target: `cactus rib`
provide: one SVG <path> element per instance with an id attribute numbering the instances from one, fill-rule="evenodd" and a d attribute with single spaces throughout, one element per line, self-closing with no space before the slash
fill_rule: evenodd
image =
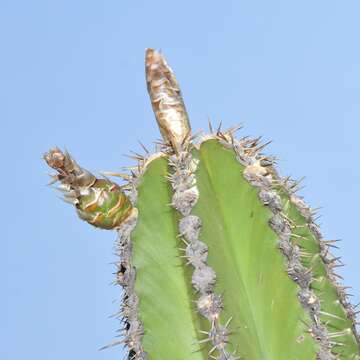
<path id="1" fill-rule="evenodd" d="M 330 341 L 326 327 L 318 322 L 320 304 L 319 300 L 309 286 L 311 281 L 312 276 L 311 272 L 300 263 L 300 248 L 296 245 L 293 246 L 291 239 L 292 233 L 291 224 L 284 214 L 280 196 L 274 190 L 272 185 L 273 179 L 272 174 L 262 165 L 258 150 L 253 143 L 250 149 L 239 142 L 232 141 L 233 146 L 239 160 L 246 165 L 244 172 L 244 176 L 250 184 L 260 188 L 259 197 L 263 204 L 268 207 L 272 211 L 273 215 L 269 222 L 270 226 L 279 237 L 279 247 L 286 259 L 287 265 L 287 271 L 291 279 L 299 285 L 300 289 L 298 293 L 298 297 L 304 309 L 308 311 L 313 322 L 309 329 L 310 334 L 320 343 L 320 349 L 317 355 L 318 359 L 332 359 Z M 246 157 L 246 149 L 249 153 Z"/>
<path id="2" fill-rule="evenodd" d="M 292 242 L 300 248 L 300 259 L 302 264 L 312 275 L 309 287 L 314 294 L 319 298 L 319 305 L 315 310 L 314 315 L 317 321 L 325 326 L 327 330 L 331 353 L 337 356 L 353 359 L 357 359 L 359 355 L 359 337 L 356 328 L 355 310 L 348 300 L 343 287 L 338 282 L 334 269 L 339 264 L 341 264 L 340 259 L 332 255 L 330 251 L 333 241 L 325 241 L 314 219 L 314 212 L 300 197 L 295 194 L 296 186 L 296 182 L 286 178 L 281 178 L 275 173 L 274 177 L 278 179 L 279 188 L 279 192 L 283 199 L 284 205 L 284 212 L 289 219 L 293 224 L 293 234 Z"/>
<path id="3" fill-rule="evenodd" d="M 126 187 L 128 190 L 128 196 L 134 207 L 134 211 L 131 217 L 122 223 L 118 229 L 118 239 L 115 246 L 116 254 L 120 259 L 116 264 L 116 278 L 115 283 L 122 286 L 124 292 L 122 305 L 119 315 L 124 325 L 123 330 L 123 340 L 113 342 L 110 346 L 120 344 L 124 344 L 128 351 L 127 360 L 147 360 L 148 356 L 142 345 L 142 337 L 144 333 L 144 328 L 139 316 L 139 299 L 136 293 L 135 288 L 136 269 L 132 263 L 132 243 L 131 239 L 132 233 L 137 224 L 138 214 L 137 208 L 135 208 L 137 199 L 137 188 L 141 178 L 146 170 L 147 165 L 156 158 L 163 155 L 157 153 L 147 158 L 138 155 L 138 166 L 132 169 L 130 176 L 126 176 L 128 183 Z"/>
<path id="4" fill-rule="evenodd" d="M 334 275 L 332 266 L 338 259 L 331 255 L 328 247 L 324 246 L 321 241 L 322 237 L 313 220 L 312 211 L 294 192 L 295 182 L 291 182 L 291 188 L 288 187 L 289 179 L 285 181 L 279 177 L 268 158 L 260 155 L 257 142 L 253 143 L 247 138 L 239 141 L 233 139 L 230 132 L 223 134 L 218 132 L 217 137 L 223 144 L 227 142 L 227 146 L 232 146 L 237 155 L 237 159 L 241 164 L 245 165 L 244 176 L 252 185 L 260 188 L 259 199 L 272 211 L 274 215 L 269 224 L 279 236 L 279 247 L 287 260 L 289 275 L 299 286 L 298 298 L 303 307 L 309 312 L 312 322 L 309 331 L 320 344 L 320 350 L 318 354 L 318 359 L 332 359 L 337 355 L 342 354 L 342 349 L 337 349 L 341 344 L 332 339 L 339 337 L 352 338 L 358 340 L 354 318 L 354 310 L 348 301 L 342 289 L 339 285 Z M 339 317 L 323 310 L 317 291 L 310 286 L 314 279 L 312 266 L 305 266 L 300 259 L 308 254 L 293 240 L 300 236 L 292 231 L 297 226 L 295 220 L 288 217 L 285 213 L 280 196 L 277 192 L 277 187 L 273 185 L 274 182 L 281 185 L 282 192 L 286 193 L 290 202 L 294 205 L 303 218 L 307 221 L 307 225 L 313 235 L 317 235 L 317 239 L 320 245 L 320 257 L 327 269 L 326 273 L 329 281 L 336 288 L 341 304 L 345 310 L 351 330 L 348 326 L 337 332 L 330 332 L 329 321 Z M 357 344 L 352 343 L 352 359 L 357 353 Z M 266 166 L 261 165 L 265 160 Z M 251 147 L 247 147 L 250 141 Z"/>
<path id="5" fill-rule="evenodd" d="M 214 292 L 214 287 L 216 280 L 216 272 L 206 264 L 208 249 L 205 243 L 199 240 L 199 234 L 201 230 L 202 223 L 200 217 L 191 214 L 191 210 L 198 200 L 199 194 L 196 184 L 196 180 L 195 176 L 198 160 L 193 158 L 190 149 L 184 148 L 180 152 L 169 157 L 169 165 L 172 170 L 169 179 L 174 192 L 172 198 L 172 205 L 182 216 L 179 222 L 179 234 L 182 238 L 186 246 L 184 250 L 187 263 L 192 265 L 194 269 L 192 277 L 192 284 L 194 288 L 199 294 L 196 304 L 198 312 L 210 321 L 210 328 L 208 331 L 200 330 L 202 334 L 206 334 L 206 338 L 199 341 L 199 343 L 212 343 L 211 348 L 208 353 L 210 357 L 215 353 L 214 359 L 221 360 L 233 360 L 238 359 L 234 353 L 230 354 L 226 347 L 229 340 L 230 331 L 229 326 L 231 318 L 222 326 L 220 316 L 223 306 L 223 302 L 222 297 Z"/>
<path id="6" fill-rule="evenodd" d="M 258 190 L 246 181 L 243 176 L 243 166 L 236 161 L 236 155 L 232 148 L 222 146 L 216 137 L 209 137 L 200 144 L 199 150 L 194 152 L 194 157 L 200 160 L 196 178 L 200 196 L 192 214 L 199 216 L 203 221 L 203 227 L 199 238 L 206 243 L 209 249 L 208 263 L 216 272 L 218 276 L 215 290 L 220 293 L 224 293 L 224 307 L 221 320 L 226 321 L 229 316 L 233 316 L 232 325 L 233 331 L 229 338 L 230 349 L 237 349 L 240 356 L 245 359 L 284 360 L 291 359 L 306 360 L 315 358 L 318 346 L 308 333 L 306 325 L 310 320 L 306 312 L 302 309 L 296 296 L 296 286 L 288 277 L 284 270 L 284 260 L 277 248 L 277 236 L 269 226 L 268 221 L 272 216 L 271 212 L 263 206 L 258 197 Z M 225 174 L 221 169 L 227 169 Z"/>
<path id="7" fill-rule="evenodd" d="M 318 241 L 320 245 L 320 256 L 327 269 L 327 275 L 330 281 L 336 289 L 340 302 L 346 312 L 346 316 L 351 322 L 352 331 L 356 335 L 358 343 L 360 344 L 360 339 L 356 327 L 356 312 L 355 308 L 348 299 L 348 295 L 345 290 L 347 289 L 339 283 L 338 276 L 335 272 L 335 268 L 343 265 L 340 260 L 340 258 L 335 257 L 331 252 L 331 248 L 334 241 L 326 241 L 321 233 L 319 228 L 314 221 L 313 216 L 313 212 L 309 206 L 304 202 L 302 198 L 298 196 L 288 187 L 286 182 L 281 182 L 287 192 L 291 202 L 302 216 L 308 221 L 308 227 L 310 231 Z M 323 312 L 323 314 L 331 317 L 331 313 Z"/>
<path id="8" fill-rule="evenodd" d="M 138 195 L 137 206 L 139 213 L 137 225 L 131 236 L 133 253 L 132 263 L 136 270 L 135 291 L 139 298 L 139 318 L 142 322 L 145 330 L 142 340 L 142 344 L 150 359 L 164 359 L 169 357 L 175 360 L 191 359 L 200 360 L 207 358 L 207 350 L 202 348 L 197 341 L 200 336 L 198 331 L 200 320 L 193 310 L 193 292 L 190 282 L 191 276 L 188 268 L 184 268 L 183 254 L 179 248 L 181 241 L 178 236 L 178 215 L 171 206 L 172 196 L 171 186 L 165 178 L 170 171 L 167 159 L 163 156 L 151 161 L 147 167 L 137 187 Z"/>
<path id="9" fill-rule="evenodd" d="M 115 342 L 110 345 L 124 344 L 128 351 L 127 359 L 147 360 L 147 355 L 142 346 L 141 341 L 144 331 L 143 326 L 138 317 L 138 307 L 139 299 L 134 289 L 136 270 L 132 265 L 131 259 L 132 257 L 131 234 L 136 225 L 137 220 L 137 216 L 135 215 L 128 220 L 124 222 L 118 230 L 118 239 L 115 246 L 116 254 L 119 258 L 119 260 L 116 264 L 116 283 L 123 287 L 123 299 L 121 309 L 119 314 L 124 325 L 122 329 L 123 335 L 122 339 L 118 342 Z"/>
<path id="10" fill-rule="evenodd" d="M 314 222 L 313 215 L 309 207 L 304 203 L 302 199 L 294 195 L 291 191 L 288 186 L 289 181 L 280 179 L 280 191 L 283 190 L 282 195 L 284 199 L 286 214 L 291 222 L 296 224 L 293 228 L 293 237 L 292 241 L 300 247 L 302 256 L 300 257 L 302 263 L 312 274 L 310 288 L 320 300 L 320 306 L 318 316 L 317 314 L 318 321 L 325 325 L 327 329 L 331 347 L 331 352 L 342 359 L 343 358 L 357 359 L 359 354 L 359 338 L 356 330 L 355 321 L 353 314 L 353 308 L 348 301 L 343 289 L 338 282 L 332 266 L 339 264 L 339 259 L 331 255 L 328 244 L 332 244 L 323 239 L 322 235 L 318 227 Z M 283 195 L 288 190 L 287 196 Z"/>

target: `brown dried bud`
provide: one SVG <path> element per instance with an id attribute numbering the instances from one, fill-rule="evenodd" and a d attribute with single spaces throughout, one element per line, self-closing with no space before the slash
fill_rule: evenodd
<path id="1" fill-rule="evenodd" d="M 172 70 L 167 64 L 165 59 L 162 54 L 152 49 L 147 49 L 145 63 L 147 86 L 155 116 L 162 135 L 165 141 L 170 143 L 175 152 L 179 153 L 183 144 L 189 137 L 191 130 L 187 114 L 178 83 Z"/>

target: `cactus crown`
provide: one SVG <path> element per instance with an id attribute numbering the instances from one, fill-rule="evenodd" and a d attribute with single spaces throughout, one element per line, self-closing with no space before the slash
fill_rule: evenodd
<path id="1" fill-rule="evenodd" d="M 74 205 L 80 217 L 96 227 L 118 230 L 116 283 L 123 287 L 123 304 L 119 315 L 124 325 L 122 339 L 109 345 L 124 344 L 128 350 L 127 359 L 175 359 L 262 360 L 359 359 L 359 337 L 356 330 L 356 309 L 351 304 L 335 270 L 342 262 L 330 253 L 335 241 L 324 239 L 314 219 L 314 212 L 296 193 L 298 182 L 279 175 L 275 168 L 275 158 L 262 153 L 261 139 L 235 138 L 236 127 L 223 131 L 219 128 L 214 132 L 210 123 L 210 134 L 200 138 L 192 136 L 188 117 L 176 78 L 161 53 L 147 48 L 145 64 L 147 86 L 155 116 L 164 139 L 155 155 L 136 155 L 137 165 L 127 174 L 117 174 L 128 182 L 123 188 L 108 179 L 99 179 L 78 165 L 69 154 L 56 148 L 44 155 L 45 162 L 57 171 L 52 182 L 59 181 L 66 200 Z"/>

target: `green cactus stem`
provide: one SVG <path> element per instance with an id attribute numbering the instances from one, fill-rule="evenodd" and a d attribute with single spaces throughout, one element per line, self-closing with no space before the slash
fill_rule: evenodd
<path id="1" fill-rule="evenodd" d="M 235 138 L 236 127 L 223 131 L 219 129 L 201 137 L 193 137 L 177 80 L 162 55 L 148 48 L 145 62 L 147 86 L 157 122 L 164 140 L 156 153 L 137 157 L 138 163 L 130 169 L 130 174 L 120 174 L 128 183 L 123 188 L 107 179 L 98 179 L 82 168 L 66 153 L 54 148 L 44 158 L 58 173 L 53 179 L 61 182 L 66 198 L 75 205 L 81 218 L 95 226 L 118 231 L 116 283 L 123 287 L 123 301 L 118 316 L 124 324 L 122 338 L 109 345 L 123 344 L 127 349 L 127 360 L 202 360 L 206 359 L 229 360 L 360 360 L 359 339 L 356 328 L 356 308 L 351 305 L 335 271 L 342 261 L 330 253 L 335 241 L 324 239 L 314 219 L 314 212 L 296 193 L 298 183 L 277 173 L 274 157 L 264 155 L 260 139 Z"/>

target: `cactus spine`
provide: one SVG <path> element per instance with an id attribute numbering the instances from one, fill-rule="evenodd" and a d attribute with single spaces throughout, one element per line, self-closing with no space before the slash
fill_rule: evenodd
<path id="1" fill-rule="evenodd" d="M 280 176 L 275 169 L 275 158 L 262 154 L 263 146 L 259 139 L 235 138 L 236 128 L 213 131 L 199 139 L 192 136 L 188 117 L 175 76 L 160 53 L 148 48 L 145 63 L 147 86 L 157 122 L 164 139 L 156 154 L 137 157 L 139 162 L 125 178 L 128 183 L 124 188 L 107 179 L 98 179 L 82 168 L 66 153 L 54 148 L 44 158 L 58 173 L 53 179 L 61 182 L 66 198 L 75 205 L 81 218 L 98 227 L 118 230 L 119 236 L 116 246 L 118 257 L 116 282 L 124 288 L 122 310 L 118 313 L 124 324 L 122 339 L 112 344 L 123 343 L 128 349 L 127 359 L 212 359 L 223 360 L 248 359 L 286 360 L 290 359 L 305 360 L 359 359 L 359 337 L 356 330 L 356 309 L 349 303 L 344 287 L 339 284 L 335 269 L 342 261 L 329 253 L 334 241 L 324 239 L 315 221 L 313 212 L 296 193 L 297 182 Z"/>

